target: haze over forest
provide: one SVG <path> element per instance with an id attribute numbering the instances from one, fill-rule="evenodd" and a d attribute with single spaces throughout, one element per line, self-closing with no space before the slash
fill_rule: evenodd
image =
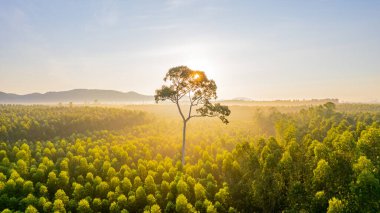
<path id="1" fill-rule="evenodd" d="M 34 93 L 23 95 L 4 93 L 0 92 L 0 103 L 27 103 L 31 104 L 36 103 L 45 103 L 54 104 L 67 102 L 80 103 L 96 103 L 94 104 L 106 103 L 153 103 L 154 99 L 153 96 L 149 96 L 140 94 L 135 92 L 123 92 L 110 90 L 82 89 L 76 89 L 74 90 L 42 93 Z"/>
<path id="2" fill-rule="evenodd" d="M 49 92 L 43 93 L 32 93 L 23 95 L 17 94 L 0 92 L 0 104 L 66 104 L 70 103 L 81 104 L 97 104 L 95 105 L 104 104 L 154 104 L 154 96 L 145 95 L 132 91 L 128 92 L 124 92 L 112 90 L 86 89 L 73 89 L 75 90 Z M 292 100 L 257 101 L 242 97 L 238 97 L 230 100 L 225 100 L 219 99 L 216 101 L 222 101 L 229 105 L 282 105 L 316 105 L 323 104 L 327 102 L 339 103 L 339 99 L 333 99 L 325 98 L 327 99 Z M 183 100 L 181 101 L 185 102 L 188 100 Z"/>

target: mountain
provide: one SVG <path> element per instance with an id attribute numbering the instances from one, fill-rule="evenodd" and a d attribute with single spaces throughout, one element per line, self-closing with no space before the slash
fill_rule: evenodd
<path id="1" fill-rule="evenodd" d="M 231 100 L 234 101 L 252 101 L 252 99 L 251 98 L 243 97 L 237 97 Z"/>
<path id="2" fill-rule="evenodd" d="M 40 93 L 33 93 L 24 95 L 20 95 L 9 93 L 0 92 L 0 103 L 56 103 L 63 102 L 85 103 L 92 102 L 92 103 L 96 101 L 102 103 L 113 103 L 132 102 L 136 103 L 143 102 L 153 102 L 155 97 L 140 94 L 132 91 L 124 93 L 119 91 L 109 90 L 87 89 L 74 89 L 74 90 L 54 92 Z"/>

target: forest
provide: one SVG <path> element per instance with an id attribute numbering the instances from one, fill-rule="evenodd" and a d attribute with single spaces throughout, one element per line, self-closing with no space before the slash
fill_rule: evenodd
<path id="1" fill-rule="evenodd" d="M 290 107 L 268 107 L 232 106 L 230 124 L 225 125 L 214 119 L 200 119 L 189 122 L 186 164 L 181 165 L 181 123 L 169 107 L 164 105 L 152 106 L 47 106 L 0 105 L 0 209 L 4 212 L 184 212 L 230 212 L 380 212 L 380 107 L 376 105 L 335 104 L 330 102 L 318 106 Z"/>

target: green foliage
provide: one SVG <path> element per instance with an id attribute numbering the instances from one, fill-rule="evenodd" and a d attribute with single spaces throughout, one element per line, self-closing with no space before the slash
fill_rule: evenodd
<path id="1" fill-rule="evenodd" d="M 204 187 L 199 183 L 197 183 L 196 185 L 195 183 L 194 189 L 195 199 L 198 201 L 204 201 L 202 200 L 206 199 L 206 191 Z"/>
<path id="2" fill-rule="evenodd" d="M 23 106 L 19 105 L 15 106 L 9 105 L 0 105 L 1 117 L 1 123 L 0 140 L 16 141 L 24 139 L 37 140 L 48 140 L 58 136 L 63 137 L 69 136 L 75 133 L 84 133 L 88 131 L 121 129 L 127 126 L 132 126 L 144 123 L 146 119 L 145 113 L 139 112 L 135 112 L 121 109 L 94 107 L 77 107 L 73 108 L 40 106 Z"/>
<path id="3" fill-rule="evenodd" d="M 380 126 L 380 112 L 360 112 L 361 106 L 356 110 L 352 105 L 349 113 L 336 111 L 343 106 L 328 104 L 290 113 L 282 113 L 274 109 L 260 109 L 253 118 L 245 115 L 247 109 L 237 107 L 235 111 L 240 117 L 231 117 L 231 125 L 225 126 L 214 121 L 195 121 L 187 127 L 192 129 L 188 137 L 187 164 L 182 168 L 179 152 L 180 122 L 168 118 L 156 117 L 140 112 L 114 108 L 86 107 L 0 106 L 0 161 L 0 209 L 7 212 L 196 212 L 380 212 Z"/>
<path id="4" fill-rule="evenodd" d="M 77 209 L 77 212 L 82 213 L 88 213 L 92 212 L 92 208 L 91 210 L 89 202 L 85 199 L 83 199 L 79 201 Z"/>
<path id="5" fill-rule="evenodd" d="M 180 194 L 176 199 L 176 212 L 182 213 L 186 213 L 189 212 L 188 206 L 188 202 L 186 197 L 182 194 Z"/>
<path id="6" fill-rule="evenodd" d="M 152 206 L 150 210 L 151 213 L 161 213 L 161 209 L 159 205 L 156 204 Z"/>
<path id="7" fill-rule="evenodd" d="M 145 207 L 147 201 L 145 200 L 147 199 L 145 190 L 144 189 L 142 186 L 139 186 L 136 191 L 136 204 L 137 204 L 139 208 L 141 208 Z"/>
<path id="8" fill-rule="evenodd" d="M 156 185 L 152 176 L 150 175 L 148 175 L 145 180 L 145 184 L 146 192 L 149 194 L 154 194 L 156 191 Z"/>
<path id="9" fill-rule="evenodd" d="M 65 204 L 63 205 L 68 206 L 69 202 L 69 198 L 66 194 L 64 190 L 60 189 L 55 193 L 55 200 L 60 200 Z"/>
<path id="10" fill-rule="evenodd" d="M 329 203 L 327 211 L 329 213 L 339 213 L 344 212 L 345 208 L 344 202 L 343 202 L 340 200 L 334 197 L 333 198 L 329 200 Z"/>
<path id="11" fill-rule="evenodd" d="M 66 212 L 65 206 L 63 201 L 59 199 L 56 199 L 53 204 L 53 209 L 51 209 L 55 212 L 64 213 Z"/>
<path id="12" fill-rule="evenodd" d="M 25 209 L 25 213 L 38 213 L 38 211 L 35 207 L 34 209 L 34 206 L 30 205 Z"/>

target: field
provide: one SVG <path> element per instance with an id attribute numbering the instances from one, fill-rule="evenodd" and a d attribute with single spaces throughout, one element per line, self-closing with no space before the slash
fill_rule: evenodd
<path id="1" fill-rule="evenodd" d="M 175 107 L 170 105 L 90 106 L 40 106 L 0 105 L 0 209 L 7 212 L 211 212 L 380 212 L 380 105 L 326 103 L 321 105 L 270 106 L 236 105 L 231 106 L 230 124 L 226 125 L 213 118 L 191 119 L 188 129 L 185 167 L 181 165 L 182 125 Z"/>

